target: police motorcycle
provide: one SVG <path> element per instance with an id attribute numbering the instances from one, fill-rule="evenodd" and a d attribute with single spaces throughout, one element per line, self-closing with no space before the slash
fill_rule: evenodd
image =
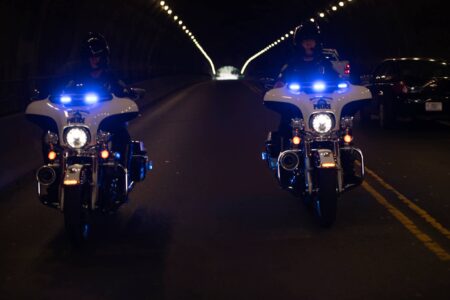
<path id="1" fill-rule="evenodd" d="M 39 200 L 45 205 L 59 210 L 63 213 L 66 232 L 73 244 L 80 244 L 89 237 L 93 217 L 99 213 L 107 214 L 115 212 L 122 204 L 126 203 L 135 183 L 143 181 L 150 166 L 143 141 L 125 141 L 126 154 L 115 151 L 113 126 L 126 128 L 126 123 L 138 116 L 139 110 L 135 101 L 146 92 L 140 89 L 132 89 L 131 98 L 120 98 L 109 92 L 106 88 L 90 87 L 80 83 L 59 93 L 29 104 L 26 110 L 26 117 L 44 130 L 43 141 L 44 165 L 37 170 L 36 175 Z"/>
<path id="2" fill-rule="evenodd" d="M 280 185 L 302 199 L 304 203 L 313 208 L 321 227 L 330 227 L 335 223 L 338 199 L 341 194 L 361 184 L 364 178 L 364 159 L 362 151 L 353 145 L 353 117 L 372 97 L 370 91 L 365 87 L 353 85 L 345 81 L 330 81 L 323 78 L 315 81 L 303 82 L 296 76 L 283 82 L 279 82 L 265 93 L 264 100 L 265 106 L 281 114 L 287 114 L 290 119 L 288 138 L 279 137 L 276 132 L 270 132 L 266 144 L 266 148 L 262 155 L 275 175 Z"/>

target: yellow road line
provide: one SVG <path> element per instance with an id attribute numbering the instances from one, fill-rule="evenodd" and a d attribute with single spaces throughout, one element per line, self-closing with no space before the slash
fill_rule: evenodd
<path id="1" fill-rule="evenodd" d="M 422 231 L 415 225 L 411 219 L 410 219 L 404 214 L 399 210 L 389 203 L 387 199 L 378 192 L 370 185 L 366 181 L 361 186 L 368 192 L 383 206 L 407 229 L 432 252 L 442 261 L 450 261 L 450 254 L 438 244 L 431 239 L 431 237 Z"/>
<path id="2" fill-rule="evenodd" d="M 405 204 L 413 211 L 417 214 L 437 230 L 447 238 L 450 239 L 450 231 L 441 224 L 434 218 L 428 213 L 410 200 L 405 196 L 398 191 L 392 186 L 386 182 L 378 175 L 374 172 L 366 167 L 366 173 L 370 174 L 373 178 L 377 180 L 384 188 L 394 193 L 400 201 L 401 201 Z"/>

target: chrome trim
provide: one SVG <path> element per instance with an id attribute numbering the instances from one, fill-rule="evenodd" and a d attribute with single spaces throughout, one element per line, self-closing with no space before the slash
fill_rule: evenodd
<path id="1" fill-rule="evenodd" d="M 58 139 L 58 134 L 50 131 L 47 131 L 46 136 L 45 134 L 44 140 L 46 144 L 51 144 L 55 145 L 58 144 L 59 138 Z"/>
<path id="2" fill-rule="evenodd" d="M 293 118 L 291 121 L 291 127 L 294 129 L 298 129 L 299 131 L 303 131 L 305 128 L 305 124 L 303 119 L 297 118 Z"/>
<path id="3" fill-rule="evenodd" d="M 117 166 L 121 168 L 125 173 L 125 190 L 127 195 L 132 188 L 134 184 L 134 182 L 129 183 L 129 173 L 127 168 L 126 168 L 121 164 L 117 164 Z"/>
<path id="4" fill-rule="evenodd" d="M 353 128 L 353 122 L 354 118 L 353 116 L 351 117 L 342 117 L 340 123 L 341 121 L 341 128 L 345 130 L 345 129 L 349 129 Z"/>
<path id="5" fill-rule="evenodd" d="M 362 178 L 364 179 L 365 175 L 365 165 L 364 156 L 362 150 L 358 148 L 352 147 L 342 147 L 341 150 L 348 151 L 355 151 L 360 155 L 361 161 L 360 163 L 361 171 Z"/>

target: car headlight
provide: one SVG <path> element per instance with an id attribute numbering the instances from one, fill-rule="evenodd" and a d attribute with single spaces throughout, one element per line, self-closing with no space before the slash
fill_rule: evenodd
<path id="1" fill-rule="evenodd" d="M 310 121 L 311 126 L 316 132 L 321 134 L 325 134 L 331 131 L 331 130 L 334 126 L 334 119 L 331 114 L 322 113 L 318 113 L 320 114 L 316 114 L 311 117 L 311 123 Z"/>
<path id="2" fill-rule="evenodd" d="M 74 149 L 80 149 L 84 147 L 89 141 L 90 136 L 89 135 L 89 131 L 86 129 L 82 127 L 73 127 L 68 129 L 67 129 L 64 135 L 65 139 L 65 140 L 70 147 Z"/>

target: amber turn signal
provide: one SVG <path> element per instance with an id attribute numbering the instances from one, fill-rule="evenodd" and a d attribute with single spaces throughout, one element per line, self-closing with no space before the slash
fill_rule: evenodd
<path id="1" fill-rule="evenodd" d="M 295 145 L 299 145 L 301 141 L 300 137 L 296 136 L 295 136 L 292 141 L 293 141 L 294 146 Z"/>
<path id="2" fill-rule="evenodd" d="M 351 143 L 353 141 L 353 137 L 349 134 L 346 134 L 344 137 L 344 142 L 347 143 Z"/>
<path id="3" fill-rule="evenodd" d="M 110 154 L 108 150 L 102 150 L 100 153 L 101 158 L 104 159 L 108 159 Z"/>
<path id="4" fill-rule="evenodd" d="M 51 160 L 55 160 L 57 156 L 56 152 L 52 150 L 53 151 L 49 151 L 48 155 L 48 159 Z"/>

